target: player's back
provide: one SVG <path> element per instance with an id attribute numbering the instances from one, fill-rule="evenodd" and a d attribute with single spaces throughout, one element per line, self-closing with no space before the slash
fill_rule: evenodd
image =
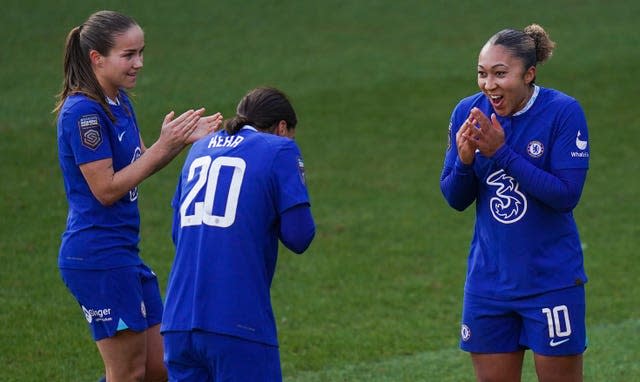
<path id="1" fill-rule="evenodd" d="M 307 192 L 297 167 L 300 160 L 299 151 L 293 140 L 261 132 L 245 127 L 233 136 L 222 130 L 195 143 L 187 157 L 173 203 L 175 211 L 174 229 L 176 244 L 176 255 L 169 283 L 166 308 L 172 320 L 166 320 L 162 330 L 189 330 L 198 329 L 232 335 L 271 344 L 277 343 L 269 292 L 277 260 L 279 221 L 280 214 L 292 206 L 308 202 Z"/>

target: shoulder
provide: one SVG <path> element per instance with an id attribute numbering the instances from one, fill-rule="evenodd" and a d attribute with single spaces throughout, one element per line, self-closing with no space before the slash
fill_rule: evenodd
<path id="1" fill-rule="evenodd" d="M 539 97 L 550 102 L 554 102 L 567 103 L 578 102 L 574 97 L 570 96 L 565 93 L 555 89 L 549 88 L 540 87 L 540 92 Z"/>
<path id="2" fill-rule="evenodd" d="M 577 99 L 573 97 L 555 89 L 541 87 L 536 104 L 539 104 L 538 113 L 542 112 L 562 118 L 562 116 L 581 115 L 585 115 L 582 107 Z"/>
<path id="3" fill-rule="evenodd" d="M 111 123 L 108 117 L 99 103 L 92 99 L 84 95 L 78 94 L 67 97 L 60 111 L 58 118 L 58 125 L 60 129 L 65 130 L 70 128 L 90 126 L 106 126 Z"/>
<path id="4" fill-rule="evenodd" d="M 458 102 L 458 106 L 471 105 L 473 105 L 478 103 L 485 98 L 484 94 L 482 92 L 478 92 L 474 94 L 463 98 Z"/>
<path id="5" fill-rule="evenodd" d="M 565 93 L 555 89 L 550 88 L 546 88 L 540 87 L 539 97 L 541 105 L 553 107 L 557 109 L 565 109 L 568 107 L 574 107 L 581 108 L 577 99 Z"/>
<path id="6" fill-rule="evenodd" d="M 125 104 L 126 106 L 132 110 L 133 110 L 133 107 L 131 99 L 127 93 L 123 90 L 120 90 L 119 93 L 118 97 L 119 97 L 121 103 Z"/>
<path id="7" fill-rule="evenodd" d="M 264 132 L 256 132 L 258 133 L 248 134 L 247 138 L 257 143 L 262 145 L 266 148 L 271 149 L 275 151 L 288 147 L 292 147 L 296 146 L 295 141 L 289 138 L 278 136 L 277 135 Z"/>
<path id="8" fill-rule="evenodd" d="M 96 114 L 101 116 L 104 115 L 104 111 L 101 105 L 93 99 L 81 94 L 75 94 L 70 96 L 64 101 L 63 106 L 60 112 L 60 118 L 78 117 L 84 115 Z"/>
<path id="9" fill-rule="evenodd" d="M 482 109 L 485 104 L 489 105 L 486 101 L 486 98 L 483 93 L 479 92 L 472 95 L 466 97 L 460 100 L 455 107 L 452 114 L 457 114 L 462 113 L 466 116 L 473 107 L 478 107 Z"/>
<path id="10" fill-rule="evenodd" d="M 486 97 L 483 93 L 479 92 L 461 99 L 454 108 L 451 114 L 449 122 L 449 128 L 454 134 L 457 130 L 457 129 L 468 116 L 473 107 L 477 107 L 489 116 L 492 111 L 491 105 L 488 102 Z"/>
<path id="11" fill-rule="evenodd" d="M 252 146 L 254 152 L 260 152 L 259 157 L 266 162 L 272 161 L 272 163 L 282 163 L 290 161 L 295 161 L 302 156 L 295 140 L 289 138 L 261 132 L 249 135 L 254 142 L 254 146 Z"/>

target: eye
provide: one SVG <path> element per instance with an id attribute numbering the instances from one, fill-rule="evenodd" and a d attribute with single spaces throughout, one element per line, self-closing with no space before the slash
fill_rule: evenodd
<path id="1" fill-rule="evenodd" d="M 497 71 L 496 74 L 497 77 L 502 78 L 506 76 L 506 72 L 504 71 Z"/>
<path id="2" fill-rule="evenodd" d="M 485 78 L 487 76 L 486 72 L 479 70 L 478 73 L 478 77 L 481 78 Z"/>

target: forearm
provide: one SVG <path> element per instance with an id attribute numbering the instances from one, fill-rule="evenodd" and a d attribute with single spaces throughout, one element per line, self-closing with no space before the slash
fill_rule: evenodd
<path id="1" fill-rule="evenodd" d="M 280 226 L 279 238 L 286 247 L 297 254 L 303 253 L 311 243 L 315 235 L 315 224 L 308 204 L 301 204 L 293 207 L 287 210 L 282 214 Z"/>
<path id="2" fill-rule="evenodd" d="M 462 163 L 459 159 L 456 159 L 455 164 L 449 167 L 445 166 L 441 175 L 440 182 L 441 191 L 450 206 L 457 210 L 462 211 L 472 204 L 476 198 L 477 192 L 477 180 L 473 172 L 473 167 Z"/>
<path id="3" fill-rule="evenodd" d="M 112 158 L 106 159 L 81 165 L 80 168 L 93 194 L 100 203 L 106 206 L 112 205 L 147 178 L 165 166 L 180 152 L 179 150 L 169 151 L 163 147 L 154 145 L 146 150 L 139 158 L 120 170 L 114 171 Z"/>

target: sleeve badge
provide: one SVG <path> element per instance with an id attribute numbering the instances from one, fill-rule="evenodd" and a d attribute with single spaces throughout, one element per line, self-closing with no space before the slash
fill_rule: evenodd
<path id="1" fill-rule="evenodd" d="M 101 129 L 99 121 L 98 115 L 94 114 L 81 116 L 78 122 L 78 126 L 82 145 L 94 151 L 98 147 L 99 147 L 103 140 L 101 133 Z"/>
<path id="2" fill-rule="evenodd" d="M 298 167 L 300 178 L 303 184 L 306 184 L 305 179 L 305 170 L 303 161 L 301 157 L 298 157 L 297 160 Z"/>

